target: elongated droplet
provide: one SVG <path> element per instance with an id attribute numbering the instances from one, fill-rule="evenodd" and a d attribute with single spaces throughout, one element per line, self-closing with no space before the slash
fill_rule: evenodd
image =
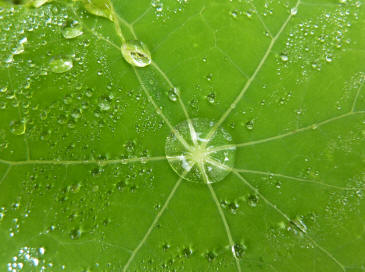
<path id="1" fill-rule="evenodd" d="M 62 30 L 62 34 L 64 38 L 69 39 L 75 38 L 83 34 L 82 26 L 76 21 L 74 20 L 75 21 L 68 22 L 64 27 Z"/>
<path id="2" fill-rule="evenodd" d="M 107 18 L 112 21 L 114 21 L 113 11 L 111 2 L 109 1 L 111 0 L 83 0 L 84 6 L 86 10 L 90 13 L 94 15 L 103 17 Z"/>
<path id="3" fill-rule="evenodd" d="M 60 57 L 62 58 L 55 58 L 50 61 L 50 68 L 52 72 L 57 73 L 63 73 L 69 71 L 73 66 L 73 64 L 72 59 L 68 58 L 64 58 Z"/>
<path id="4" fill-rule="evenodd" d="M 16 55 L 20 54 L 24 52 L 24 45 L 27 41 L 27 38 L 25 37 L 21 39 L 20 39 L 17 45 L 13 50 L 13 54 Z"/>
<path id="5" fill-rule="evenodd" d="M 132 65 L 139 67 L 144 67 L 150 64 L 151 62 L 151 54 L 149 50 L 146 45 L 142 42 L 137 40 L 132 40 L 124 43 L 121 48 L 121 52 L 125 60 Z"/>
<path id="6" fill-rule="evenodd" d="M 27 3 L 30 3 L 30 5 L 36 8 L 37 8 L 48 2 L 50 2 L 50 0 L 32 0 Z"/>

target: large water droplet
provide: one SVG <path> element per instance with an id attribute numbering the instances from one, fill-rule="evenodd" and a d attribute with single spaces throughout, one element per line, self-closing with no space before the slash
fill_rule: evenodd
<path id="1" fill-rule="evenodd" d="M 63 73 L 69 71 L 73 66 L 73 64 L 72 59 L 65 57 L 61 57 L 57 58 L 53 58 L 50 62 L 50 68 L 52 72 L 57 73 Z"/>
<path id="2" fill-rule="evenodd" d="M 28 3 L 30 3 L 30 5 L 37 8 L 43 5 L 48 2 L 50 1 L 48 0 L 32 0 Z"/>
<path id="3" fill-rule="evenodd" d="M 176 135 L 172 133 L 166 140 L 165 149 L 166 155 L 170 164 L 173 169 L 179 176 L 183 176 L 186 171 L 190 172 L 183 178 L 189 181 L 203 183 L 207 183 L 201 170 L 204 169 L 210 183 L 221 181 L 229 174 L 230 168 L 234 166 L 235 148 L 231 146 L 220 150 L 214 150 L 216 147 L 232 145 L 232 138 L 230 134 L 221 127 L 214 133 L 209 141 L 205 139 L 215 123 L 204 119 L 194 119 L 190 121 L 194 128 L 193 130 L 187 120 L 175 126 L 176 131 L 184 138 L 189 148 L 182 144 Z"/>
<path id="4" fill-rule="evenodd" d="M 151 54 L 149 50 L 146 45 L 142 42 L 137 40 L 132 40 L 126 42 L 122 45 L 121 50 L 123 56 L 126 61 L 132 65 L 139 67 L 144 67 L 150 64 L 151 62 Z"/>
<path id="5" fill-rule="evenodd" d="M 83 34 L 82 26 L 76 21 L 75 20 L 67 23 L 62 30 L 62 34 L 64 38 L 69 39 L 71 39 L 79 36 Z"/>
<path id="6" fill-rule="evenodd" d="M 114 21 L 113 10 L 110 0 L 83 0 L 84 6 L 86 10 L 90 13 L 94 15 L 103 17 L 107 18 L 112 21 Z"/>

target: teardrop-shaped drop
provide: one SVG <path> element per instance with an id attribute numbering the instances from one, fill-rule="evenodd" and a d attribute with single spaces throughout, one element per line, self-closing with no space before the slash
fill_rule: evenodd
<path id="1" fill-rule="evenodd" d="M 131 40 L 124 43 L 121 48 L 121 52 L 125 60 L 132 65 L 136 66 L 137 67 L 144 67 L 150 64 L 151 62 L 151 54 L 149 50 L 146 45 L 142 42 L 138 40 Z"/>
<path id="2" fill-rule="evenodd" d="M 112 21 L 114 21 L 113 9 L 110 0 L 83 0 L 84 6 L 86 10 L 90 13 L 94 15 L 103 17 L 107 18 Z"/>

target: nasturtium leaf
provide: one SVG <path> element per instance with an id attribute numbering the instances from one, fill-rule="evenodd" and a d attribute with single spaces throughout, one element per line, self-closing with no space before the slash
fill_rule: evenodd
<path id="1" fill-rule="evenodd" d="M 0 271 L 303 271 L 365 271 L 365 31 L 365 10 L 360 0 L 115 0 L 52 1 L 38 0 L 1 0 L 0 8 Z"/>

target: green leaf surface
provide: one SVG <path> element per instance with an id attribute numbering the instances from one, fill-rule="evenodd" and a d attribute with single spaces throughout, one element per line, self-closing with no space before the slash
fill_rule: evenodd
<path id="1" fill-rule="evenodd" d="M 365 12 L 362 1 L 350 0 L 244 0 L 112 0 L 86 0 L 82 1 L 28 1 L 23 5 L 14 5 L 5 0 L 0 3 L 0 271 L 320 271 L 365 271 L 365 87 Z"/>

